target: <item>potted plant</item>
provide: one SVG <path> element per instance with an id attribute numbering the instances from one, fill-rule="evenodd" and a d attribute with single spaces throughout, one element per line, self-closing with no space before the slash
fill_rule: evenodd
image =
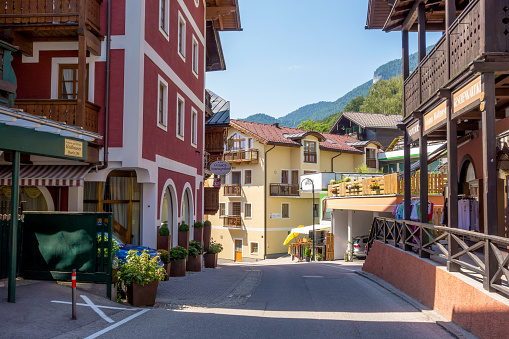
<path id="1" fill-rule="evenodd" d="M 304 251 L 304 255 L 306 262 L 310 262 L 311 254 L 311 250 L 309 246 L 307 246 Z"/>
<path id="2" fill-rule="evenodd" d="M 112 282 L 116 284 L 118 280 L 117 276 L 118 266 L 118 261 L 117 254 L 120 250 L 119 246 L 114 237 L 112 240 L 112 251 L 111 255 L 112 263 Z M 106 273 L 107 271 L 106 266 L 107 268 L 108 252 L 108 236 L 106 233 L 103 237 L 101 234 L 97 234 L 97 257 L 100 258 L 101 252 L 100 248 L 103 241 L 104 243 L 103 258 L 105 259 L 103 268 Z"/>
<path id="3" fill-rule="evenodd" d="M 203 229 L 204 225 L 202 222 L 198 221 L 197 220 L 194 224 L 194 240 L 199 241 L 197 242 L 203 243 Z"/>
<path id="4" fill-rule="evenodd" d="M 352 185 L 352 189 L 356 192 L 354 193 L 358 194 L 360 193 L 361 185 L 359 183 L 355 183 Z"/>
<path id="5" fill-rule="evenodd" d="M 194 240 L 189 243 L 188 259 L 187 266 L 187 271 L 196 272 L 201 272 L 202 266 L 203 256 L 202 258 L 203 248 L 201 244 L 201 243 L 195 240 Z"/>
<path id="6" fill-rule="evenodd" d="M 317 252 L 316 257 L 318 261 L 322 261 L 324 259 L 324 255 L 322 253 L 318 253 Z"/>
<path id="7" fill-rule="evenodd" d="M 207 220 L 202 224 L 204 225 L 203 230 L 203 242 L 204 250 L 207 251 L 208 251 L 210 246 L 211 240 L 211 222 Z"/>
<path id="8" fill-rule="evenodd" d="M 163 249 L 167 251 L 171 248 L 171 240 L 170 231 L 167 225 L 167 222 L 164 222 L 159 228 L 158 226 L 157 247 L 159 249 Z"/>
<path id="9" fill-rule="evenodd" d="M 372 183 L 371 183 L 369 187 L 371 189 L 369 190 L 376 191 L 374 192 L 378 195 L 381 194 L 381 186 L 379 182 L 374 182 Z"/>
<path id="10" fill-rule="evenodd" d="M 215 268 L 217 267 L 217 263 L 218 253 L 222 252 L 223 248 L 222 244 L 213 241 L 210 243 L 209 250 L 204 255 L 204 260 L 206 269 L 207 268 Z"/>
<path id="11" fill-rule="evenodd" d="M 170 257 L 170 277 L 181 277 L 186 275 L 186 259 L 188 252 L 186 248 L 181 246 L 177 246 L 170 249 L 169 253 Z"/>
<path id="12" fill-rule="evenodd" d="M 162 249 L 158 249 L 160 258 L 163 263 L 163 268 L 165 269 L 166 273 L 166 275 L 164 281 L 168 281 L 169 279 L 170 270 L 171 262 L 170 253 L 166 250 Z"/>
<path id="13" fill-rule="evenodd" d="M 189 227 L 187 224 L 183 223 L 179 226 L 178 235 L 178 245 L 187 249 L 189 248 Z"/>
<path id="14" fill-rule="evenodd" d="M 146 249 L 139 255 L 137 250 L 130 250 L 125 261 L 121 262 L 118 269 L 118 279 L 123 282 L 127 289 L 127 301 L 135 307 L 144 306 L 149 306 L 154 305 L 157 293 L 159 281 L 163 280 L 166 274 L 165 269 L 159 266 L 159 256 L 151 257 Z"/>

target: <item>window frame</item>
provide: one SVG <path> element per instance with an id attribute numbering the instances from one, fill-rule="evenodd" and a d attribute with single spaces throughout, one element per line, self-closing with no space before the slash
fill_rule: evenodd
<path id="1" fill-rule="evenodd" d="M 78 100 L 78 64 L 70 63 L 63 63 L 58 65 L 59 69 L 58 70 L 58 79 L 57 98 L 62 100 Z M 73 95 L 75 94 L 76 98 L 70 98 L 72 99 L 66 98 L 64 99 L 62 91 L 63 87 L 63 69 L 73 69 Z M 85 85 L 86 99 L 88 102 L 89 94 L 89 62 L 86 65 L 86 83 Z"/>
<path id="2" fill-rule="evenodd" d="M 252 170 L 250 169 L 245 169 L 244 172 L 244 176 L 243 185 L 249 186 L 252 185 Z M 249 184 L 246 179 L 248 178 L 247 173 L 248 172 L 250 172 L 249 179 L 249 181 L 250 179 Z"/>
<path id="3" fill-rule="evenodd" d="M 281 218 L 284 219 L 290 219 L 290 203 L 281 203 Z M 287 207 L 287 215 L 285 218 L 283 211 L 283 206 L 286 205 Z"/>
<path id="4" fill-rule="evenodd" d="M 194 34 L 193 33 L 192 40 L 192 71 L 194 75 L 195 75 L 197 79 L 199 76 L 199 44 Z"/>
<path id="5" fill-rule="evenodd" d="M 291 171 L 287 169 L 281 169 L 280 172 L 280 183 L 283 184 L 289 184 L 290 182 L 290 176 L 289 178 Z M 283 177 L 283 173 L 286 173 L 286 182 L 283 181 L 284 175 Z"/>
<path id="6" fill-rule="evenodd" d="M 259 242 L 250 242 L 250 247 L 249 245 L 250 253 L 251 255 L 255 255 L 258 256 L 259 254 Z M 253 249 L 252 245 L 255 244 L 256 244 L 256 250 L 258 251 L 254 252 L 252 251 Z"/>
<path id="7" fill-rule="evenodd" d="M 244 205 L 243 210 L 244 218 L 247 219 L 252 219 L 252 203 L 248 202 L 245 202 Z M 247 217 L 246 209 L 248 205 L 250 209 L 249 217 L 248 215 Z"/>
<path id="8" fill-rule="evenodd" d="M 169 9 L 170 1 L 168 0 L 160 0 L 159 3 L 159 18 L 158 22 L 159 30 L 168 42 L 169 40 L 169 25 L 170 13 Z M 161 21 L 163 13 L 164 15 L 164 23 Z M 163 10 L 161 4 L 164 3 L 164 13 L 162 12 Z"/>
<path id="9" fill-rule="evenodd" d="M 178 13 L 178 17 L 177 24 L 178 22 L 177 31 L 177 52 L 184 62 L 186 61 L 186 28 L 187 26 L 186 21 L 182 15 L 180 11 Z"/>
<path id="10" fill-rule="evenodd" d="M 191 145 L 196 148 L 197 148 L 198 130 L 198 115 L 197 111 L 193 106 L 191 109 Z"/>
<path id="11" fill-rule="evenodd" d="M 317 143 L 316 141 L 308 140 L 303 140 L 303 163 L 318 164 L 318 152 Z M 314 162 L 308 161 L 306 161 L 305 153 L 311 154 L 315 154 L 315 160 Z M 310 145 L 313 144 L 314 146 L 314 152 L 309 151 L 310 147 L 308 146 Z"/>
<path id="12" fill-rule="evenodd" d="M 227 214 L 226 203 L 224 202 L 220 202 L 219 205 L 219 218 L 225 217 Z M 222 215 L 222 210 L 225 213 L 223 214 Z"/>
<path id="13" fill-rule="evenodd" d="M 176 115 L 176 135 L 178 139 L 184 140 L 185 136 L 185 129 L 184 131 L 185 125 L 185 100 L 181 95 L 177 93 Z M 179 110 L 179 102 L 183 103 L 181 104 L 181 110 Z M 182 133 L 181 135 L 179 132 L 179 128 Z M 181 118 L 179 122 L 179 117 Z"/>
<path id="14" fill-rule="evenodd" d="M 167 132 L 168 120 L 168 83 L 158 74 L 158 89 L 157 112 L 157 126 Z M 162 123 L 160 119 L 161 109 L 161 87 L 164 87 L 162 102 L 162 116 L 163 120 Z"/>

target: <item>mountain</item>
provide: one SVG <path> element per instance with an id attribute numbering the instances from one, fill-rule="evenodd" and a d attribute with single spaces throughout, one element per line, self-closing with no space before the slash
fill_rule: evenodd
<path id="1" fill-rule="evenodd" d="M 308 119 L 315 120 L 322 120 L 336 113 L 341 112 L 346 105 L 354 98 L 360 95 L 367 96 L 374 80 L 376 81 L 380 79 L 387 80 L 392 77 L 401 75 L 402 65 L 401 59 L 395 59 L 377 68 L 374 73 L 373 79 L 367 81 L 361 85 L 353 89 L 333 102 L 323 101 L 303 106 L 292 112 L 280 118 L 275 118 L 266 114 L 262 113 L 255 114 L 240 120 L 269 124 L 277 122 L 283 126 L 292 127 L 296 127 L 303 121 Z M 418 55 L 415 53 L 410 55 L 409 60 L 410 72 L 418 65 Z M 428 53 L 434 46 L 428 46 L 426 53 Z"/>

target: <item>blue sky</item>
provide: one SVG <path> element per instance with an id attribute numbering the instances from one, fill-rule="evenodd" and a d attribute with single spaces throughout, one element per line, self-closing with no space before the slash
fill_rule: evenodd
<path id="1" fill-rule="evenodd" d="M 334 101 L 352 89 L 372 78 L 374 70 L 379 66 L 391 60 L 401 57 L 401 32 L 386 33 L 376 30 L 365 30 L 368 0 L 313 0 L 239 0 L 240 13 L 243 32 L 220 32 L 227 70 L 218 72 L 207 72 L 206 87 L 225 99 L 231 101 L 231 117 L 235 119 L 258 113 L 263 113 L 276 117 L 283 116 L 304 105 L 321 101 Z M 414 53 L 417 49 L 417 33 L 410 33 L 410 51 Z M 441 34 L 433 33 L 427 35 L 427 45 L 435 43 Z"/>

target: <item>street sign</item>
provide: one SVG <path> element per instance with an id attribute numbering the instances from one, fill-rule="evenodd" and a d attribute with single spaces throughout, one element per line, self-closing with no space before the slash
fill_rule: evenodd
<path id="1" fill-rule="evenodd" d="M 210 165 L 210 169 L 214 174 L 219 175 L 224 175 L 228 174 L 231 170 L 231 167 L 229 163 L 224 161 L 215 161 Z"/>

